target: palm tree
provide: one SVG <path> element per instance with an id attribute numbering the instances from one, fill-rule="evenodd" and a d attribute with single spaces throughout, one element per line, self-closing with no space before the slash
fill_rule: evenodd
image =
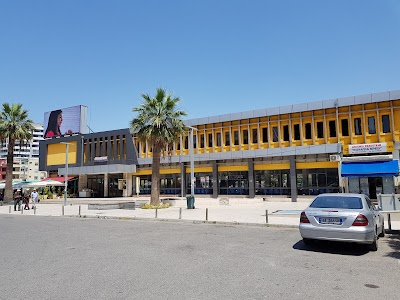
<path id="1" fill-rule="evenodd" d="M 7 156 L 6 179 L 4 199 L 5 203 L 13 201 L 13 190 L 12 186 L 13 170 L 14 146 L 18 140 L 21 145 L 32 139 L 34 127 L 32 120 L 28 119 L 28 111 L 22 108 L 22 104 L 16 104 L 2 103 L 2 110 L 0 113 L 0 140 L 1 144 L 5 143 L 8 139 L 8 152 Z"/>
<path id="2" fill-rule="evenodd" d="M 141 95 L 144 101 L 138 108 L 133 108 L 133 111 L 138 113 L 137 117 L 132 120 L 130 124 L 132 129 L 137 135 L 140 141 L 147 142 L 151 145 L 153 154 L 152 162 L 151 193 L 151 197 L 150 204 L 155 205 L 159 205 L 160 201 L 159 197 L 160 193 L 160 161 L 161 155 L 168 145 L 179 140 L 180 136 L 185 134 L 185 125 L 180 118 L 187 115 L 186 112 L 177 109 L 177 104 L 181 99 L 168 94 L 164 89 L 158 88 L 155 97 L 153 98 L 146 94 Z"/>

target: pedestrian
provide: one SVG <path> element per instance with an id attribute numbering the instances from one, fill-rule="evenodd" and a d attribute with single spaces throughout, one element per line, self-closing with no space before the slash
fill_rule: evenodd
<path id="1" fill-rule="evenodd" d="M 39 196 L 35 188 L 34 188 L 31 194 L 32 204 L 32 208 L 33 210 L 35 206 L 36 208 L 36 204 L 38 203 L 38 196 Z"/>
<path id="2" fill-rule="evenodd" d="M 24 208 L 25 210 L 29 210 L 30 209 L 29 204 L 29 195 L 27 191 L 23 196 L 22 199 L 23 197 L 23 203 L 25 204 Z"/>
<path id="3" fill-rule="evenodd" d="M 22 198 L 21 191 L 19 188 L 14 194 L 14 210 L 15 212 L 18 204 L 18 211 L 22 210 L 21 209 L 21 202 Z"/>

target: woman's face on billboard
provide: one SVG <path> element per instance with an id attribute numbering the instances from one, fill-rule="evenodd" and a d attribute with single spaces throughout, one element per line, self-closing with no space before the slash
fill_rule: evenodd
<path id="1" fill-rule="evenodd" d="M 62 115 L 62 113 L 60 113 L 57 118 L 57 123 L 60 128 L 61 125 L 63 120 Z"/>

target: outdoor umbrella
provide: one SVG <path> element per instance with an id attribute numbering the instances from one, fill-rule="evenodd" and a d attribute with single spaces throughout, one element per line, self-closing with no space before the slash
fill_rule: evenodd
<path id="1" fill-rule="evenodd" d="M 19 181 L 17 182 L 13 182 L 12 185 L 13 189 L 18 189 L 28 187 L 29 185 L 34 183 L 34 181 Z M 5 187 L 5 183 L 3 182 L 1 183 L 0 184 L 0 189 L 4 189 Z"/>
<path id="2" fill-rule="evenodd" d="M 32 183 L 25 187 L 32 187 L 36 188 L 50 186 L 64 186 L 64 183 L 58 181 L 52 180 L 47 180 L 43 181 L 40 181 Z"/>

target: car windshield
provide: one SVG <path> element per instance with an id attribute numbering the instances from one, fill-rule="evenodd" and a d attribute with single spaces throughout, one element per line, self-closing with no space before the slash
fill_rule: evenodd
<path id="1" fill-rule="evenodd" d="M 315 208 L 331 208 L 352 209 L 362 209 L 362 202 L 360 197 L 332 196 L 319 196 L 311 203 L 310 207 Z"/>

